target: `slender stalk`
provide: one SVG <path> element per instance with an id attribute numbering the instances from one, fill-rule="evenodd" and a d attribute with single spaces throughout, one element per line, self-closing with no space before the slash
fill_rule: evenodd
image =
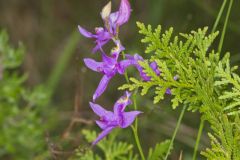
<path id="1" fill-rule="evenodd" d="M 134 109 L 137 110 L 137 106 L 136 95 L 137 93 L 136 90 L 133 96 L 133 101 Z M 137 132 L 138 130 L 138 119 L 136 118 L 135 122 L 135 126 L 134 126 Z"/>
<path id="2" fill-rule="evenodd" d="M 201 137 L 204 126 L 204 120 L 201 120 L 198 132 L 197 139 L 195 144 L 193 157 L 192 160 L 196 160 L 197 153 L 199 145 L 199 144 Z"/>
<path id="3" fill-rule="evenodd" d="M 223 30 L 221 36 L 218 48 L 218 52 L 221 53 L 222 48 L 225 36 L 226 30 L 228 24 L 229 18 L 230 15 L 233 2 L 233 0 L 230 0 L 228 9 L 224 24 Z"/>
<path id="4" fill-rule="evenodd" d="M 130 82 L 129 79 L 127 72 L 127 71 L 124 73 L 125 79 L 129 85 Z M 123 50 L 122 53 L 123 59 L 125 59 L 126 58 L 125 53 Z"/>
<path id="5" fill-rule="evenodd" d="M 196 6 L 200 8 L 213 19 L 217 19 L 216 18 L 219 12 L 216 12 L 213 8 L 212 9 L 210 5 L 203 5 L 202 1 L 196 0 L 191 1 L 194 2 Z M 234 22 L 232 22 L 230 21 L 227 28 L 236 34 L 240 35 L 240 29 L 238 24 Z M 223 18 L 222 20 L 221 18 L 219 23 L 222 23 L 223 25 L 224 21 Z"/>
<path id="6" fill-rule="evenodd" d="M 169 155 L 174 141 L 177 133 L 179 129 L 182 119 L 186 110 L 186 105 L 184 105 L 181 112 L 180 116 L 179 116 L 177 124 L 175 128 L 174 133 L 171 140 L 167 153 L 164 159 L 164 160 L 168 160 L 167 159 Z"/>
<path id="7" fill-rule="evenodd" d="M 224 0 L 222 4 L 219 12 L 215 22 L 211 33 L 215 32 L 221 18 L 223 12 L 225 8 L 227 0 Z"/>
<path id="8" fill-rule="evenodd" d="M 53 69 L 49 78 L 48 77 L 47 85 L 49 90 L 51 94 L 53 94 L 55 89 L 59 82 L 71 58 L 74 53 L 75 50 L 80 39 L 79 33 L 76 31 L 74 31 L 70 37 L 69 40 L 64 48 L 62 53 L 60 53 L 60 55 L 59 59 Z"/>
<path id="9" fill-rule="evenodd" d="M 142 159 L 143 160 L 145 160 L 145 156 L 144 156 L 142 148 L 139 140 L 138 133 L 138 118 L 136 117 L 135 121 L 134 126 L 131 126 L 132 130 L 133 130 L 134 136 L 139 152 Z M 133 96 L 133 101 L 134 109 L 137 110 L 137 106 L 136 95 L 136 91 Z M 126 71 L 124 75 L 125 75 L 125 78 L 128 84 L 130 84 L 130 83 L 127 71 Z M 123 56 L 123 59 L 125 59 L 125 54 L 126 53 L 122 52 Z"/>
<path id="10" fill-rule="evenodd" d="M 135 127 L 133 126 L 130 127 L 132 128 L 134 135 L 135 139 L 138 149 L 140 153 L 141 159 L 144 160 L 145 160 L 145 156 L 144 156 L 143 152 L 139 139 L 137 131 Z"/>

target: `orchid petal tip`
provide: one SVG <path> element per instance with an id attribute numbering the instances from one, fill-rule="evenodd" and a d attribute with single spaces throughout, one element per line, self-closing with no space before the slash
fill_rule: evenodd
<path id="1" fill-rule="evenodd" d="M 107 5 L 104 6 L 101 13 L 102 18 L 104 19 L 108 18 L 111 12 L 112 4 L 110 0 L 107 4 Z"/>

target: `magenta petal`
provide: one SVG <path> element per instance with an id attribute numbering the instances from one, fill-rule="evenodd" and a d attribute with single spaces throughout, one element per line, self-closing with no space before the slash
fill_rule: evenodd
<path id="1" fill-rule="evenodd" d="M 97 33 L 97 40 L 100 41 L 106 41 L 111 39 L 111 34 L 107 31 L 103 29 L 102 30 L 98 30 Z"/>
<path id="2" fill-rule="evenodd" d="M 95 101 L 98 97 L 102 95 L 102 94 L 106 89 L 108 84 L 112 77 L 110 77 L 106 75 L 104 75 L 99 84 L 93 96 L 93 101 Z"/>
<path id="3" fill-rule="evenodd" d="M 90 32 L 89 33 L 86 29 L 82 28 L 79 24 L 78 28 L 81 34 L 86 37 L 89 38 L 93 38 L 96 36 L 94 35 Z"/>
<path id="4" fill-rule="evenodd" d="M 110 66 L 111 65 L 115 65 L 117 63 L 117 59 L 107 56 L 105 53 L 102 53 L 102 58 L 103 62 Z"/>
<path id="5" fill-rule="evenodd" d="M 125 96 L 129 98 L 132 94 L 131 92 L 126 91 L 125 94 Z"/>
<path id="6" fill-rule="evenodd" d="M 132 60 L 123 60 L 118 64 L 120 64 L 118 70 L 119 74 L 124 74 L 126 69 L 126 68 L 130 67 L 128 66 L 136 65 L 136 61 Z"/>
<path id="7" fill-rule="evenodd" d="M 138 70 L 142 69 L 140 65 L 138 63 L 139 60 L 143 60 L 143 58 L 137 54 L 134 55 L 134 56 L 127 54 L 126 55 L 126 60 L 122 60 L 119 64 L 120 64 L 119 66 L 119 70 L 117 71 L 121 74 L 125 74 L 124 73 L 127 67 L 132 66 L 130 65 L 134 65 Z"/>
<path id="8" fill-rule="evenodd" d="M 114 114 L 118 116 L 125 110 L 126 106 L 132 104 L 132 102 L 130 98 L 131 94 L 130 92 L 126 91 L 124 95 L 121 97 L 119 99 L 114 105 Z"/>
<path id="9" fill-rule="evenodd" d="M 95 145 L 106 136 L 111 132 L 114 127 L 109 127 L 105 129 L 104 129 L 98 136 L 94 142 L 93 141 L 92 145 Z"/>
<path id="10" fill-rule="evenodd" d="M 150 63 L 150 67 L 154 70 L 158 68 L 156 67 L 158 67 L 156 62 L 154 61 Z"/>
<path id="11" fill-rule="evenodd" d="M 96 53 L 99 49 L 100 50 L 103 52 L 103 51 L 102 47 L 109 41 L 100 41 L 102 42 L 97 42 L 96 46 L 92 49 L 92 53 Z"/>
<path id="12" fill-rule="evenodd" d="M 118 18 L 119 12 L 113 12 L 115 13 L 111 13 L 109 17 L 109 21 L 111 24 L 115 24 Z"/>
<path id="13" fill-rule="evenodd" d="M 148 77 L 144 72 L 142 67 L 140 66 L 139 61 L 144 61 L 144 60 L 140 55 L 136 54 L 134 56 L 130 55 L 126 55 L 127 60 L 130 60 L 128 61 L 130 62 L 126 61 L 122 64 L 122 68 L 126 68 L 124 67 L 128 65 L 132 65 L 132 64 L 136 67 L 140 74 L 140 76 L 144 81 L 148 81 L 152 78 L 150 77 Z M 153 64 L 152 64 L 153 66 L 155 65 Z"/>
<path id="14" fill-rule="evenodd" d="M 130 112 L 126 112 L 122 113 L 122 119 L 120 119 L 120 124 L 119 124 L 121 128 L 126 128 L 131 125 L 134 121 L 137 115 L 138 115 L 143 112 L 137 111 L 132 111 Z"/>
<path id="15" fill-rule="evenodd" d="M 136 67 L 140 74 L 140 77 L 145 81 L 150 81 L 151 79 L 151 77 L 147 76 L 142 67 L 138 64 L 137 66 L 136 64 Z"/>
<path id="16" fill-rule="evenodd" d="M 137 61 L 143 61 L 144 60 L 143 57 L 138 54 L 135 54 L 134 56 L 127 54 L 126 53 L 126 58 L 129 59 Z"/>
<path id="17" fill-rule="evenodd" d="M 99 121 L 97 119 L 96 124 L 102 129 L 106 129 L 108 125 L 107 126 L 107 122 Z"/>
<path id="18" fill-rule="evenodd" d="M 85 65 L 90 69 L 97 72 L 102 72 L 103 70 L 103 62 L 97 62 L 94 60 L 89 58 L 85 58 L 84 61 Z"/>
<path id="19" fill-rule="evenodd" d="M 107 114 L 109 111 L 105 110 L 104 108 L 97 104 L 91 103 L 90 101 L 90 106 L 94 112 L 96 114 L 100 117 L 101 117 Z"/>
<path id="20" fill-rule="evenodd" d="M 178 74 L 177 76 L 176 74 L 174 77 L 174 80 L 178 80 L 179 78 Z"/>
<path id="21" fill-rule="evenodd" d="M 172 92 L 170 88 L 167 88 L 166 93 L 166 94 L 171 95 L 172 95 Z"/>
<path id="22" fill-rule="evenodd" d="M 128 21 L 130 17 L 131 11 L 131 9 L 130 4 L 128 0 L 121 0 L 119 11 L 118 17 L 116 21 L 116 24 L 120 26 Z"/>
<path id="23" fill-rule="evenodd" d="M 108 25 L 110 25 L 105 27 L 109 27 L 110 31 L 111 34 L 116 35 L 117 30 L 117 26 L 116 22 L 119 14 L 119 12 L 113 12 L 115 13 L 111 13 L 109 17 L 109 21 Z"/>
<path id="24" fill-rule="evenodd" d="M 158 70 L 158 66 L 156 62 L 154 61 L 150 63 L 150 66 L 156 74 L 157 75 L 159 76 L 161 73 L 159 69 Z"/>

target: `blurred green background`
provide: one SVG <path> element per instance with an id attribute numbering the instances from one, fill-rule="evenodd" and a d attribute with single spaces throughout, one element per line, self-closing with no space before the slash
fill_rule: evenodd
<path id="1" fill-rule="evenodd" d="M 44 92 L 51 94 L 49 103 L 43 107 L 41 113 L 43 120 L 41 121 L 46 128 L 41 138 L 45 145 L 44 149 L 51 155 L 55 156 L 59 159 L 67 159 L 72 153 L 72 151 L 82 143 L 80 130 L 84 128 L 97 128 L 92 121 L 96 118 L 90 109 L 88 104 L 96 87 L 101 77 L 102 76 L 89 70 L 84 67 L 82 59 L 85 57 L 98 57 L 100 56 L 91 54 L 91 50 L 94 45 L 92 41 L 84 38 L 78 33 L 77 25 L 81 24 L 84 27 L 93 31 L 95 26 L 102 26 L 102 21 L 100 17 L 101 8 L 109 1 L 105 0 L 42 0 L 38 1 L 34 0 L 0 0 L 0 29 L 6 29 L 9 34 L 11 43 L 16 47 L 20 40 L 24 45 L 26 49 L 26 53 L 23 65 L 20 68 L 20 72 L 29 74 L 25 85 L 31 88 L 37 85 L 41 84 L 45 87 Z M 130 54 L 138 53 L 144 56 L 144 47 L 140 42 L 140 38 L 136 25 L 136 21 L 140 21 L 154 26 L 161 24 L 163 28 L 174 27 L 175 33 L 180 32 L 186 32 L 207 26 L 211 29 L 213 25 L 221 5 L 223 1 L 209 0 L 130 0 L 133 10 L 130 21 L 121 28 L 120 35 L 123 45 L 127 48 L 126 52 Z M 171 97 L 167 97 L 165 101 L 157 105 L 153 105 L 151 94 L 147 97 L 137 97 L 140 110 L 145 112 L 139 120 L 140 123 L 139 132 L 142 143 L 145 150 L 154 145 L 155 143 L 171 137 L 176 124 L 180 109 L 172 110 L 169 101 Z M 182 124 L 176 139 L 176 143 L 174 151 L 171 156 L 171 160 L 176 160 L 182 151 L 184 159 L 190 159 L 195 142 L 199 123 L 200 123 L 199 114 L 195 113 L 187 113 Z M 236 65 L 240 63 L 240 16 L 239 11 L 240 1 L 235 0 L 225 38 L 223 50 L 231 52 L 232 63 Z M 111 82 L 107 90 L 97 102 L 103 106 L 111 107 L 117 99 L 123 92 L 116 89 L 125 82 L 123 77 L 117 76 Z M 209 145 L 207 134 L 207 126 L 201 140 L 200 150 Z M 123 137 L 127 140 L 132 140 L 130 128 L 123 131 Z M 112 0 L 115 10 L 120 0 Z M 15 159 L 10 155 L 4 155 L 4 159 Z M 222 18 L 218 30 L 222 29 L 224 18 Z M 130 74 L 134 76 L 134 69 L 129 69 Z M 218 45 L 219 38 L 216 42 Z"/>

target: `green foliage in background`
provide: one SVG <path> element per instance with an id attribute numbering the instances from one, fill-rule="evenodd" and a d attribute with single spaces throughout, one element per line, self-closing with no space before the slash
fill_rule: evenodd
<path id="1" fill-rule="evenodd" d="M 24 84 L 28 76 L 19 72 L 19 68 L 23 61 L 25 53 L 24 47 L 20 44 L 18 48 L 13 48 L 9 43 L 9 39 L 6 31 L 0 31 L 0 124 L 1 128 L 0 137 L 0 159 L 7 159 L 7 158 L 19 160 L 34 159 L 34 157 L 42 158 L 47 154 L 45 145 L 44 136 L 44 131 L 45 125 L 41 117 L 41 108 L 47 101 L 47 96 L 42 87 L 38 86 L 31 90 L 25 87 Z"/>
<path id="2" fill-rule="evenodd" d="M 76 151 L 76 159 L 81 160 L 127 160 L 131 159 L 133 160 L 137 160 L 138 158 L 138 156 L 133 154 L 132 149 L 133 151 L 133 145 L 129 144 L 125 142 L 118 141 L 117 142 L 116 137 L 119 133 L 119 130 L 115 130 L 115 132 L 111 133 L 109 137 L 108 138 L 101 141 L 97 144 L 97 148 L 100 149 L 101 156 L 95 153 L 91 150 L 87 148 L 85 151 L 81 151 L 83 147 L 79 147 L 79 150 Z M 82 133 L 87 141 L 88 143 L 92 143 L 97 137 L 97 136 L 96 132 L 87 130 L 83 130 Z"/>
<path id="3" fill-rule="evenodd" d="M 75 158 L 72 159 L 75 160 L 138 160 L 139 156 L 133 152 L 133 145 L 117 140 L 117 136 L 121 134 L 121 130 L 115 130 L 114 132 L 109 135 L 109 137 L 99 142 L 96 146 L 98 152 L 92 150 L 92 149 L 93 148 L 80 146 L 76 151 Z M 156 144 L 155 148 L 150 148 L 149 151 L 148 156 L 148 160 L 163 160 L 169 147 L 170 142 L 171 141 L 167 140 L 166 141 Z M 87 143 L 92 143 L 97 137 L 97 135 L 95 131 L 83 130 L 82 133 L 87 141 Z"/>
<path id="4" fill-rule="evenodd" d="M 145 36 L 142 40 L 142 42 L 147 44 L 146 51 L 144 51 L 148 54 L 152 53 L 150 59 L 140 63 L 146 74 L 151 77 L 151 81 L 145 82 L 130 77 L 131 84 L 126 84 L 119 88 L 133 90 L 138 88 L 142 88 L 141 94 L 145 95 L 151 87 L 155 89 L 154 103 L 157 103 L 164 98 L 165 93 L 168 88 L 171 88 L 172 96 L 172 104 L 173 110 L 181 104 L 188 107 L 188 111 L 200 111 L 202 118 L 210 123 L 212 130 L 209 134 L 212 147 L 201 153 L 209 160 L 220 160 L 224 159 L 231 160 L 240 160 L 240 139 L 239 116 L 240 110 L 239 106 L 240 102 L 240 89 L 239 85 L 240 79 L 238 75 L 234 71 L 238 68 L 236 67 L 231 68 L 229 62 L 229 54 L 226 54 L 221 60 L 220 54 L 209 48 L 218 34 L 218 32 L 207 35 L 207 28 L 199 29 L 188 34 L 181 34 L 178 36 L 173 37 L 173 29 L 171 28 L 163 33 L 161 34 L 162 26 L 158 26 L 154 31 L 150 25 L 146 26 L 141 23 L 136 23 L 140 29 L 139 33 Z M 161 72 L 160 76 L 156 75 L 149 65 L 150 61 L 156 61 Z M 177 76 L 177 81 L 173 78 Z"/>
<path id="5" fill-rule="evenodd" d="M 157 143 L 153 149 L 151 147 L 149 150 L 148 156 L 147 160 L 163 160 L 166 155 L 167 152 L 170 145 L 170 140 L 166 140 L 166 141 L 159 143 Z"/>

